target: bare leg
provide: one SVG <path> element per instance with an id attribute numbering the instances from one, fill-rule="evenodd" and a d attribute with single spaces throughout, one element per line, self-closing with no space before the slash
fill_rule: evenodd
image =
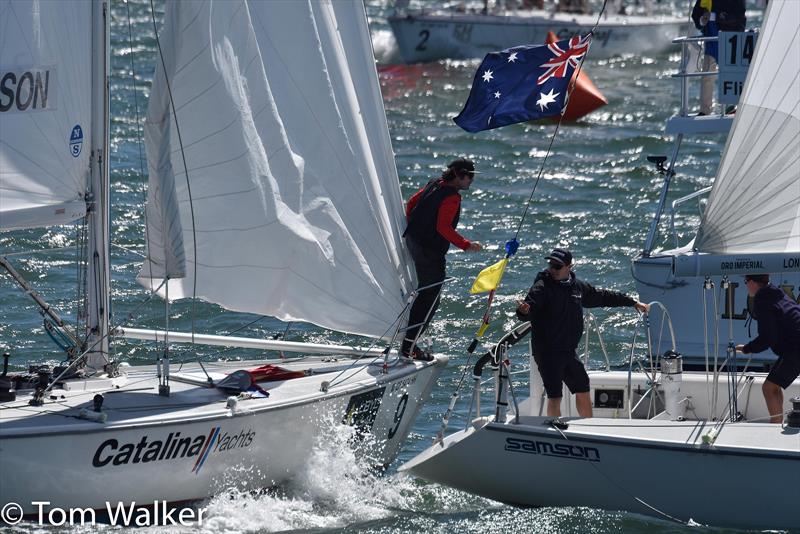
<path id="1" fill-rule="evenodd" d="M 713 95 L 716 85 L 716 76 L 706 76 L 702 78 L 701 85 L 700 112 L 707 115 L 712 112 Z M 713 72 L 717 70 L 716 62 L 712 56 L 706 55 L 703 58 L 703 72 Z"/>
<path id="2" fill-rule="evenodd" d="M 576 405 L 578 413 L 581 417 L 586 418 L 591 418 L 593 415 L 592 410 L 592 406 L 590 397 L 589 392 L 585 392 L 581 393 L 576 393 Z"/>
<path id="3" fill-rule="evenodd" d="M 561 413 L 560 406 L 561 406 L 562 397 L 556 398 L 547 398 L 547 416 L 552 417 L 560 417 Z"/>
<path id="4" fill-rule="evenodd" d="M 774 423 L 781 424 L 783 420 L 783 393 L 781 388 L 776 384 L 766 379 L 762 386 L 762 390 L 770 417 L 770 423 Z"/>

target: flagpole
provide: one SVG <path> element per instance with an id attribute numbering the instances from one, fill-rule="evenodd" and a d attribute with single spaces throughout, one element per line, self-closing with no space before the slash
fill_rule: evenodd
<path id="1" fill-rule="evenodd" d="M 582 56 L 575 71 L 569 82 L 557 124 L 549 143 L 538 173 L 515 233 L 511 241 L 507 242 L 505 247 L 506 253 L 505 259 L 509 260 L 516 252 L 519 245 L 518 238 L 528 213 L 534 195 L 543 173 L 548 158 L 563 121 L 570 97 L 574 89 L 591 45 L 591 39 L 597 27 L 606 8 L 607 0 L 604 1 L 596 22 L 592 29 L 583 40 L 588 39 L 587 50 Z M 489 293 L 485 310 L 480 325 L 467 349 L 468 354 L 473 354 L 483 336 L 490 325 L 491 309 L 496 291 L 500 284 L 508 261 L 502 267 L 499 277 L 495 286 Z"/>

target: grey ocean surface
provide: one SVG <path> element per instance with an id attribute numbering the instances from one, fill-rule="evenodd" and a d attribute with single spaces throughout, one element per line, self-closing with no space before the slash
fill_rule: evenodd
<path id="1" fill-rule="evenodd" d="M 473 255 L 454 250 L 448 256 L 448 273 L 458 279 L 446 287 L 440 308 L 430 329 L 436 350 L 452 358 L 398 458 L 387 474 L 375 475 L 364 461 L 351 455 L 345 443 L 324 443 L 310 460 L 308 472 L 287 487 L 257 495 L 229 491 L 207 502 L 206 520 L 192 530 L 212 532 L 521 532 L 724 532 L 630 514 L 578 508 L 518 509 L 397 474 L 396 467 L 430 445 L 467 361 L 466 351 L 483 313 L 487 296 L 467 293 L 475 275 L 483 267 L 501 259 L 503 244 L 514 236 L 555 128 L 553 123 L 521 124 L 478 134 L 465 133 L 451 122 L 466 100 L 478 60 L 407 66 L 381 66 L 381 82 L 404 198 L 440 172 L 456 156 L 472 157 L 481 173 L 464 197 L 460 230 L 467 238 L 485 243 L 487 250 Z M 579 123 L 560 127 L 519 236 L 521 248 L 509 267 L 495 301 L 492 325 L 485 339 L 494 340 L 514 324 L 515 301 L 524 294 L 551 247 L 570 247 L 576 259 L 578 276 L 603 287 L 634 293 L 629 261 L 642 247 L 662 182 L 645 156 L 670 154 L 671 140 L 662 134 L 666 119 L 678 111 L 678 82 L 669 76 L 678 69 L 679 51 L 654 57 L 629 56 L 600 61 L 589 58 L 584 69 L 609 100 L 608 105 Z M 113 226 L 113 315 L 115 324 L 159 327 L 163 304 L 150 300 L 135 280 L 141 261 L 146 177 L 137 132 L 137 114 L 144 116 L 157 50 L 148 2 L 131 2 L 131 40 L 126 3 L 114 2 L 112 25 L 113 60 L 111 118 Z M 66 317 L 75 318 L 74 227 L 0 234 L 0 248 L 7 254 L 46 248 L 67 247 L 56 254 L 29 253 L 13 258 L 19 268 Z M 267 337 L 286 332 L 286 339 L 336 342 L 353 340 L 309 326 L 238 314 L 221 314 L 218 307 L 201 303 L 178 303 L 172 308 L 171 328 Z M 45 336 L 37 310 L 7 277 L 0 277 L 0 343 L 11 352 L 17 370 L 27 361 L 57 363 L 63 356 Z M 721 135 L 685 141 L 672 199 L 710 184 L 725 140 Z M 636 317 L 631 309 L 598 311 L 613 364 L 625 363 Z M 385 18 L 388 8 L 376 0 L 368 7 L 377 57 L 385 64 L 398 57 Z M 124 345 L 116 355 L 135 363 L 152 363 L 156 349 L 145 345 Z M 511 355 L 517 391 L 527 391 L 527 364 L 524 351 L 517 347 Z M 682 244 L 690 239 L 698 220 L 696 203 L 675 223 Z M 203 358 L 256 357 L 256 353 L 200 347 Z M 464 387 L 450 430 L 464 425 L 469 391 Z M 474 462 L 489 462 L 502 451 L 488 451 Z M 42 531 L 33 524 L 21 524 L 13 531 Z M 643 471 L 641 485 L 659 484 Z M 74 533 L 94 531 L 87 526 L 71 528 Z M 177 359 L 193 359 L 180 347 Z M 136 73 L 136 92 L 130 72 L 133 61 Z M 742 486 L 742 503 L 746 504 L 747 484 Z M 483 407 L 491 405 L 488 387 Z M 611 485 L 596 491 L 616 491 Z M 138 531 L 162 531 L 161 526 Z"/>

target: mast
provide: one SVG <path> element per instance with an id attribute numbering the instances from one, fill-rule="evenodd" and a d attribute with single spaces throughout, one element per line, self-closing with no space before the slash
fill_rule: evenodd
<path id="1" fill-rule="evenodd" d="M 108 77 L 109 73 L 109 51 L 110 45 L 108 0 L 99 0 L 94 2 L 92 14 L 92 81 L 91 158 L 89 188 L 87 192 L 87 219 L 89 234 L 89 243 L 87 255 L 87 290 L 88 308 L 86 358 L 86 365 L 102 370 L 108 362 L 109 304 L 109 175 L 108 155 L 109 139 L 108 129 L 109 119 Z"/>

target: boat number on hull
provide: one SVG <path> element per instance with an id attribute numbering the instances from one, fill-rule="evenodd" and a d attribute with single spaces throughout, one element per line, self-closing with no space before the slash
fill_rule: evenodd
<path id="1" fill-rule="evenodd" d="M 420 51 L 425 51 L 426 49 L 425 43 L 426 43 L 430 36 L 430 31 L 426 29 L 419 32 L 420 41 L 415 48 L 415 50 Z"/>
<path id="2" fill-rule="evenodd" d="M 505 450 L 511 452 L 515 452 L 580 460 L 592 462 L 600 462 L 600 457 L 599 451 L 595 448 L 561 443 L 553 443 L 541 441 L 535 441 L 518 438 L 506 438 Z"/>
<path id="3" fill-rule="evenodd" d="M 473 28 L 472 24 L 456 24 L 453 29 L 453 37 L 458 41 L 465 43 L 471 43 L 471 35 Z"/>
<path id="4" fill-rule="evenodd" d="M 381 404 L 382 398 L 386 388 L 384 387 L 370 391 L 351 397 L 344 417 L 341 423 L 356 427 L 356 435 L 361 438 L 370 431 L 374 422 Z"/>
<path id="5" fill-rule="evenodd" d="M 394 418 L 394 425 L 387 435 L 387 439 L 392 439 L 398 431 L 408 403 L 408 393 L 404 393 L 400 399 L 395 411 Z"/>

